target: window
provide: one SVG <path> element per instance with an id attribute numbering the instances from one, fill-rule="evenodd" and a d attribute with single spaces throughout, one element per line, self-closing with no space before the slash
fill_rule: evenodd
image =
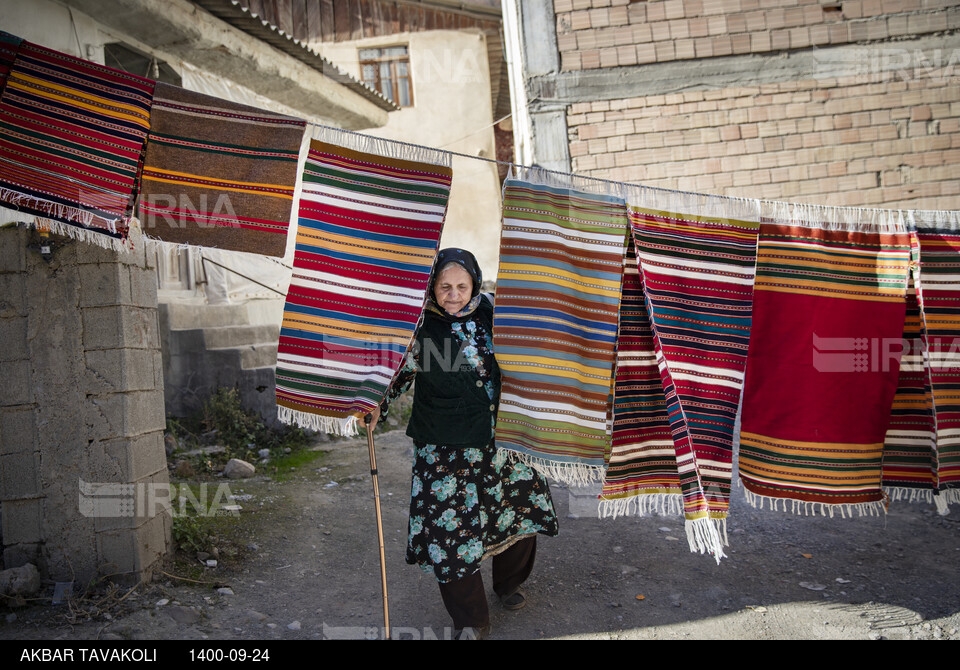
<path id="1" fill-rule="evenodd" d="M 408 50 L 406 46 L 393 46 L 395 47 L 359 49 L 359 56 L 362 82 L 380 92 L 384 97 L 402 107 L 413 106 L 412 84 L 410 78 Z"/>
<path id="2" fill-rule="evenodd" d="M 120 42 L 104 44 L 104 58 L 106 66 L 173 85 L 182 86 L 181 76 L 167 64 L 128 45 Z"/>

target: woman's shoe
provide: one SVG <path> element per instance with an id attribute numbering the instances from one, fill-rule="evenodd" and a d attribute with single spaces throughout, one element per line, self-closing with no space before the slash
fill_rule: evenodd
<path id="1" fill-rule="evenodd" d="M 508 610 L 518 610 L 522 608 L 526 605 L 526 597 L 522 590 L 519 589 L 508 596 L 501 597 L 501 603 L 504 608 Z"/>

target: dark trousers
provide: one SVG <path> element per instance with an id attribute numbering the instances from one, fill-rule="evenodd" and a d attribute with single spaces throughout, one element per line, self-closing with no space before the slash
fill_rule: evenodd
<path id="1" fill-rule="evenodd" d="M 483 627 L 489 625 L 489 614 L 486 595 L 480 570 L 463 579 L 439 584 L 441 595 L 445 606 L 457 629 Z M 493 557 L 493 587 L 496 594 L 501 597 L 512 595 L 529 576 L 534 565 L 536 550 L 536 535 L 532 535 L 515 543 L 506 550 Z"/>

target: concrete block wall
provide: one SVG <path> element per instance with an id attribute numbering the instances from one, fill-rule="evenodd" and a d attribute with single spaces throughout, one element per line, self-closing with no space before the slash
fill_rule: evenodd
<path id="1" fill-rule="evenodd" d="M 841 45 L 924 35 L 960 27 L 960 7 L 952 0 L 845 0 L 841 2 L 817 0 L 554 0 L 558 46 L 563 70 L 572 71 L 747 54 L 760 54 L 788 50 Z"/>
<path id="2" fill-rule="evenodd" d="M 163 442 L 165 419 L 157 305 L 156 272 L 143 252 L 142 238 L 133 234 L 134 252 L 119 253 L 62 238 L 49 262 L 29 247 L 36 234 L 19 227 L 0 228 L 0 381 L 0 504 L 2 511 L 3 563 L 9 569 L 33 561 L 47 579 L 84 582 L 104 575 L 128 582 L 147 577 L 169 548 L 172 521 L 164 493 L 168 481 Z"/>

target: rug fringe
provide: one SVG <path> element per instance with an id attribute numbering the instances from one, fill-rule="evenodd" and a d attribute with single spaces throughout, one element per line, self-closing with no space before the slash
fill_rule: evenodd
<path id="1" fill-rule="evenodd" d="M 721 558 L 726 558 L 722 548 L 728 545 L 726 526 L 726 518 L 718 519 L 706 517 L 685 521 L 685 529 L 691 553 L 698 551 L 701 554 L 708 553 L 713 556 L 719 565 Z"/>
<path id="2" fill-rule="evenodd" d="M 300 427 L 320 432 L 348 437 L 358 436 L 360 426 L 358 417 L 354 416 L 343 418 L 319 415 L 301 411 L 278 405 L 278 418 L 280 422 L 289 425 L 299 425 Z"/>
<path id="3" fill-rule="evenodd" d="M 0 189 L 0 198 L 3 202 L 3 214 L 4 222 L 18 222 L 34 228 L 45 227 L 55 234 L 120 253 L 131 251 L 123 239 L 115 238 L 103 233 L 117 234 L 117 220 L 112 221 L 101 219 L 108 227 L 101 231 L 92 225 L 95 219 L 92 213 L 30 196 L 26 196 L 10 189 Z M 45 211 L 61 220 L 53 219 L 30 212 L 25 212 L 15 209 L 22 206 Z M 63 221 L 74 221 L 77 225 L 72 225 Z"/>
<path id="4" fill-rule="evenodd" d="M 201 251 L 205 249 L 211 249 L 220 250 L 219 248 L 210 246 L 211 247 L 178 242 L 170 242 L 157 238 L 149 236 L 145 231 L 143 239 L 146 250 L 151 253 L 155 253 L 160 249 L 165 250 L 172 249 L 178 252 L 190 250 L 196 250 Z"/>
<path id="5" fill-rule="evenodd" d="M 630 184 L 622 184 L 622 195 L 632 207 L 672 212 L 696 212 L 706 224 L 711 219 L 723 221 L 734 220 L 758 221 L 760 213 L 759 201 L 755 199 L 678 191 L 649 186 Z"/>
<path id="6" fill-rule="evenodd" d="M 941 515 L 946 515 L 950 513 L 949 504 L 960 504 L 960 489 L 947 489 L 935 492 L 931 489 L 922 489 L 907 487 L 885 487 L 884 491 L 889 497 L 892 502 L 923 503 L 935 505 L 937 512 Z"/>
<path id="7" fill-rule="evenodd" d="M 683 515 L 682 495 L 665 493 L 647 494 L 640 494 L 622 498 L 601 498 L 599 502 L 599 517 L 616 519 L 619 516 L 633 516 L 642 517 L 655 515 L 660 516 L 679 516 Z"/>
<path id="8" fill-rule="evenodd" d="M 578 191 L 601 196 L 623 199 L 623 192 L 624 184 L 610 181 L 561 172 L 540 167 L 513 165 L 513 178 L 557 189 Z"/>
<path id="9" fill-rule="evenodd" d="M 371 136 L 330 127 L 311 124 L 313 138 L 317 140 L 360 152 L 374 154 L 387 158 L 425 163 L 447 167 L 452 167 L 452 153 L 413 144 Z"/>
<path id="10" fill-rule="evenodd" d="M 21 206 L 33 209 L 40 209 L 58 218 L 76 222 L 89 227 L 94 221 L 93 213 L 33 196 L 29 196 L 12 189 L 0 188 L 0 198 L 8 208 L 15 210 Z M 115 226 L 109 232 L 116 233 Z"/>
<path id="11" fill-rule="evenodd" d="M 933 501 L 939 514 L 944 517 L 950 513 L 949 505 L 954 504 L 960 504 L 960 488 L 953 488 L 939 491 L 936 495 L 933 495 Z"/>
<path id="12" fill-rule="evenodd" d="M 595 466 L 578 463 L 574 464 L 559 463 L 525 453 L 514 451 L 506 447 L 499 447 L 511 460 L 520 462 L 535 469 L 545 476 L 559 483 L 569 486 L 587 486 L 604 480 L 605 472 L 605 466 L 600 465 Z"/>
<path id="13" fill-rule="evenodd" d="M 212 251 L 229 253 L 263 260 L 271 261 L 291 271 L 293 266 L 284 264 L 282 258 L 262 255 L 255 252 L 242 251 L 229 249 L 213 246 L 193 244 L 184 242 L 171 242 L 150 236 L 144 231 L 143 242 L 147 252 L 156 254 L 160 251 L 172 250 L 177 252 L 192 251 L 201 254 L 206 251 Z"/>
<path id="14" fill-rule="evenodd" d="M 94 229 L 85 229 L 58 221 L 38 217 L 38 222 L 33 226 L 38 227 L 41 223 L 49 228 L 52 233 L 70 238 L 75 240 L 119 253 L 128 253 L 132 251 L 132 247 L 126 244 L 123 240 L 99 233 Z"/>
<path id="15" fill-rule="evenodd" d="M 883 233 L 906 232 L 908 225 L 902 210 L 816 205 L 812 204 L 775 201 L 760 201 L 761 217 L 765 220 L 771 220 L 799 227 L 829 230 Z"/>
<path id="16" fill-rule="evenodd" d="M 884 487 L 883 491 L 889 498 L 891 502 L 921 503 L 934 504 L 934 497 L 932 489 L 923 489 L 908 487 Z"/>
<path id="17" fill-rule="evenodd" d="M 849 504 L 831 504 L 765 496 L 753 492 L 748 489 L 744 488 L 745 498 L 748 504 L 757 509 L 763 510 L 765 502 L 769 503 L 771 511 L 778 511 L 789 512 L 800 515 L 815 515 L 819 512 L 823 516 L 833 517 L 838 514 L 842 518 L 852 518 L 856 515 L 863 516 L 881 516 L 886 513 L 886 505 L 883 501 Z"/>
<path id="18" fill-rule="evenodd" d="M 906 212 L 907 220 L 914 228 L 922 230 L 947 231 L 955 232 L 960 230 L 960 212 L 953 210 L 910 210 Z"/>

